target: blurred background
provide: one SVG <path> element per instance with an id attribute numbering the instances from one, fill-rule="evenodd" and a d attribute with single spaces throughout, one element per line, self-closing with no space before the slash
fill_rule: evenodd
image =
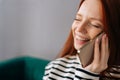
<path id="1" fill-rule="evenodd" d="M 15 57 L 22 56 L 31 56 L 46 59 L 51 60 L 55 58 L 63 46 L 64 43 L 69 32 L 73 21 L 75 17 L 80 0 L 0 0 L 0 60 L 3 60 Z"/>

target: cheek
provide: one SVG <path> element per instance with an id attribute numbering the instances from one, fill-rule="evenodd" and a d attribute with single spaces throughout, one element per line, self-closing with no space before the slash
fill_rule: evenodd
<path id="1" fill-rule="evenodd" d="M 90 33 L 89 34 L 90 39 L 93 39 L 96 35 L 96 33 L 94 32 Z"/>
<path id="2" fill-rule="evenodd" d="M 74 38 L 75 28 L 76 30 L 75 24 L 73 21 L 72 28 L 72 32 Z"/>
<path id="3" fill-rule="evenodd" d="M 102 30 L 96 29 L 92 30 L 88 32 L 90 38 L 92 39 L 98 35 Z"/>

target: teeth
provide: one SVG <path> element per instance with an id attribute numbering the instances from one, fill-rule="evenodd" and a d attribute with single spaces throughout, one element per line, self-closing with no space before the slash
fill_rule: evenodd
<path id="1" fill-rule="evenodd" d="M 77 36 L 75 37 L 79 40 L 87 40 L 89 39 L 83 38 Z"/>

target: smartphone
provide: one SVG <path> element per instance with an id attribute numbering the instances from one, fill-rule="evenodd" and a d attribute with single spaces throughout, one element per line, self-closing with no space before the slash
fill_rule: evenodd
<path id="1" fill-rule="evenodd" d="M 88 42 L 81 48 L 79 49 L 81 50 L 78 50 L 80 60 L 83 67 L 87 66 L 88 65 L 92 62 L 94 53 L 94 47 L 95 41 L 98 37 L 101 41 L 102 35 L 103 37 L 104 32 L 102 32 L 99 34 L 93 39 Z"/>

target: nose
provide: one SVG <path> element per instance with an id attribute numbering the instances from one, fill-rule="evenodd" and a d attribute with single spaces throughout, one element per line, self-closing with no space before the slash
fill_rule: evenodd
<path id="1" fill-rule="evenodd" d="M 80 24 L 76 24 L 76 29 L 78 32 L 85 33 L 87 32 L 87 27 L 86 22 L 83 21 L 83 22 L 78 23 Z"/>

